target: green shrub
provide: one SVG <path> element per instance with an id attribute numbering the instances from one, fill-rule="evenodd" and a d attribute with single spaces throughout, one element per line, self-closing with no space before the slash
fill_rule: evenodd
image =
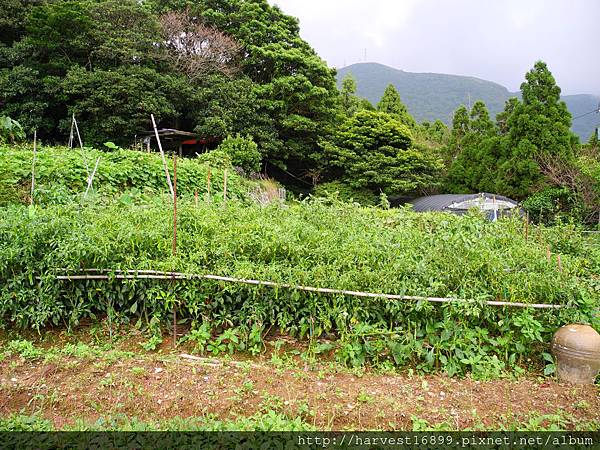
<path id="1" fill-rule="evenodd" d="M 261 155 L 257 145 L 251 136 L 243 137 L 238 134 L 234 137 L 230 136 L 222 141 L 217 150 L 221 151 L 229 155 L 234 166 L 242 169 L 247 174 L 256 173 L 260 171 Z"/>
<path id="2" fill-rule="evenodd" d="M 199 155 L 198 160 L 207 164 L 210 168 L 226 169 L 230 169 L 233 167 L 232 160 L 231 156 L 226 152 L 222 150 L 216 149 Z"/>
<path id="3" fill-rule="evenodd" d="M 522 207 L 529 215 L 530 219 L 538 223 L 553 224 L 558 222 L 573 221 L 578 223 L 582 223 L 585 207 L 578 195 L 574 193 L 566 187 L 555 187 L 545 189 L 530 196 L 522 202 Z"/>
<path id="4" fill-rule="evenodd" d="M 336 198 L 345 202 L 355 202 L 365 206 L 373 206 L 377 204 L 377 198 L 373 192 L 367 189 L 361 189 L 355 188 L 341 181 L 333 181 L 331 182 L 323 183 L 316 186 L 313 191 L 313 195 L 317 197 L 331 197 Z"/>

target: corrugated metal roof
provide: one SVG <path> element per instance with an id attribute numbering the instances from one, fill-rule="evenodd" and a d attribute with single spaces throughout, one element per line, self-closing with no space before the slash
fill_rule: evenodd
<path id="1" fill-rule="evenodd" d="M 410 202 L 413 206 L 413 210 L 418 212 L 435 211 L 443 211 L 460 212 L 457 210 L 448 207 L 453 204 L 483 197 L 483 198 L 500 200 L 512 204 L 516 207 L 519 206 L 517 202 L 509 198 L 503 196 L 487 193 L 480 193 L 478 194 L 447 194 L 428 196 L 418 198 Z"/>

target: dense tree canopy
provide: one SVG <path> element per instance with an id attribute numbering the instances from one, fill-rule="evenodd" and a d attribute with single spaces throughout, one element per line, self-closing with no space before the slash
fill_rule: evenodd
<path id="1" fill-rule="evenodd" d="M 335 85 L 334 73 L 299 35 L 298 21 L 263 0 L 139 2 L 135 0 L 60 0 L 35 3 L 8 0 L 6 9 L 0 13 L 0 23 L 6 24 L 7 33 L 1 37 L 7 47 L 0 46 L 0 110 L 21 121 L 28 131 L 36 128 L 43 139 L 66 141 L 70 114 L 76 111 L 88 144 L 97 144 L 109 140 L 125 145 L 132 142 L 136 133 L 149 128 L 148 116 L 152 111 L 162 125 L 194 130 L 218 141 L 237 132 L 252 135 L 266 159 L 300 173 L 312 164 L 318 140 L 331 132 L 339 113 L 339 95 Z"/>
<path id="2" fill-rule="evenodd" d="M 408 127 L 390 115 L 382 112 L 360 111 L 343 123 L 335 135 L 333 141 L 323 143 L 324 154 L 329 177 L 343 180 L 354 188 L 367 188 L 375 192 L 383 192 L 389 195 L 416 191 L 424 187 L 435 184 L 435 177 L 442 164 L 435 156 L 414 148 L 412 134 Z"/>
<path id="3" fill-rule="evenodd" d="M 537 62 L 532 70 L 526 74 L 526 81 L 521 85 L 522 101 L 512 98 L 506 102 L 505 110 L 497 116 L 497 124 L 493 123 L 484 104 L 478 100 L 469 113 L 463 106 L 457 110 L 454 117 L 452 135 L 449 150 L 453 157 L 448 176 L 449 188 L 455 191 L 491 191 L 521 199 L 543 188 L 549 181 L 544 167 L 550 159 L 568 164 L 574 157 L 573 148 L 578 141 L 570 131 L 571 117 L 564 102 L 560 101 L 560 90 L 545 63 Z"/>

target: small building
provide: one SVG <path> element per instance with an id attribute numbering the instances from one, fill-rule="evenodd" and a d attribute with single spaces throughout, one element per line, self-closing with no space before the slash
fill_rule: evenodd
<path id="1" fill-rule="evenodd" d="M 159 136 L 164 150 L 170 152 L 177 152 L 181 156 L 195 156 L 196 153 L 202 153 L 214 149 L 219 144 L 219 139 L 212 137 L 204 137 L 196 133 L 172 129 L 163 128 L 157 130 Z M 156 133 L 153 131 L 145 131 L 139 134 L 144 137 L 142 142 L 148 152 L 152 149 L 157 149 L 158 145 L 156 139 Z"/>
<path id="2" fill-rule="evenodd" d="M 500 217 L 507 216 L 514 213 L 521 215 L 523 214 L 517 202 L 509 198 L 503 196 L 487 193 L 481 193 L 477 194 L 447 194 L 427 196 L 418 198 L 408 202 L 413 205 L 413 210 L 417 212 L 426 212 L 431 211 L 448 212 L 460 215 L 466 214 L 469 210 L 474 208 L 484 212 L 489 220 L 493 221 Z"/>

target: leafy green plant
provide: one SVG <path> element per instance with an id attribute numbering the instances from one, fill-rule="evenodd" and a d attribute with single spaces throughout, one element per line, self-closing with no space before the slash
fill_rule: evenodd
<path id="1" fill-rule="evenodd" d="M 217 149 L 217 150 L 225 153 L 230 156 L 232 165 L 240 168 L 247 174 L 256 173 L 260 171 L 261 155 L 257 145 L 251 136 L 242 137 L 239 134 L 235 136 L 230 136 L 223 140 Z"/>
<path id="2" fill-rule="evenodd" d="M 185 337 L 187 341 L 192 341 L 194 344 L 194 350 L 204 354 L 207 346 L 212 336 L 211 329 L 209 323 L 205 322 L 198 327 L 192 327 L 192 329 Z"/>
<path id="3" fill-rule="evenodd" d="M 209 343 L 206 349 L 211 352 L 213 355 L 217 355 L 221 353 L 227 352 L 231 355 L 239 346 L 239 332 L 234 329 L 227 329 L 214 340 Z"/>
<path id="4" fill-rule="evenodd" d="M 544 368 L 544 375 L 551 375 L 555 373 L 556 373 L 556 363 L 554 358 L 550 353 L 544 352 L 542 356 L 546 364 Z"/>
<path id="5" fill-rule="evenodd" d="M 374 193 L 367 189 L 357 189 L 341 181 L 332 181 L 317 185 L 311 194 L 318 197 L 338 199 L 344 201 L 356 202 L 364 206 L 374 206 L 376 203 L 376 197 Z"/>
<path id="6" fill-rule="evenodd" d="M 0 116 L 0 144 L 7 143 L 13 143 L 25 139 L 25 133 L 20 123 L 13 119 L 7 116 Z"/>
<path id="7" fill-rule="evenodd" d="M 121 148 L 117 145 L 114 143 L 110 141 L 106 142 L 103 145 L 110 150 L 121 150 Z"/>
<path id="8" fill-rule="evenodd" d="M 140 343 L 141 346 L 144 350 L 149 351 L 153 351 L 157 349 L 159 345 L 163 342 L 163 337 L 160 335 L 152 335 L 147 341 Z"/>
<path id="9" fill-rule="evenodd" d="M 26 359 L 36 359 L 42 357 L 44 353 L 41 349 L 36 348 L 31 341 L 25 340 L 13 340 L 8 342 L 6 348 L 10 353 L 17 354 Z"/>
<path id="10" fill-rule="evenodd" d="M 198 156 L 198 160 L 204 163 L 208 166 L 212 168 L 225 169 L 232 169 L 232 160 L 230 155 L 226 152 L 222 150 L 217 149 L 203 153 Z"/>

